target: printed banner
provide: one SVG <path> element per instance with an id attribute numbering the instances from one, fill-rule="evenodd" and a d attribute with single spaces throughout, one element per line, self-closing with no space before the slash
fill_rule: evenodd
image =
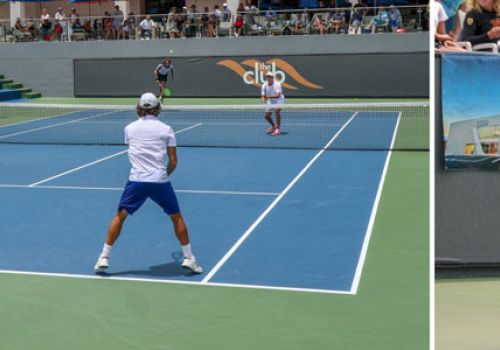
<path id="1" fill-rule="evenodd" d="M 445 148 L 445 169 L 485 169 L 500 170 L 500 55 L 468 53 L 466 54 L 442 54 L 441 72 L 442 113 Z"/>
<path id="2" fill-rule="evenodd" d="M 168 86 L 173 90 L 172 97 L 259 97 L 261 84 L 265 81 L 264 77 L 265 71 L 272 71 L 281 83 L 285 97 L 428 97 L 428 53 L 411 53 L 407 53 L 283 56 L 183 57 L 172 57 L 176 77 L 172 81 L 169 76 Z M 153 78 L 153 70 L 163 58 L 75 59 L 74 64 L 75 97 L 117 96 L 138 96 L 145 91 L 157 91 L 157 85 Z"/>

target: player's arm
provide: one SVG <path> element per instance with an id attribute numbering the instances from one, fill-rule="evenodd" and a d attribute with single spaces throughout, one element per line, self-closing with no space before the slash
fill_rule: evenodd
<path id="1" fill-rule="evenodd" d="M 267 98 L 266 96 L 265 89 L 264 85 L 262 85 L 261 92 L 261 100 L 264 102 L 266 102 Z"/>
<path id="2" fill-rule="evenodd" d="M 173 65 L 171 71 L 172 80 L 174 80 L 174 70 Z"/>
<path id="3" fill-rule="evenodd" d="M 176 147 L 167 147 L 168 164 L 167 165 L 167 175 L 171 175 L 175 169 L 177 165 L 177 158 L 176 151 Z"/>
<path id="4" fill-rule="evenodd" d="M 154 72 L 153 70 L 155 80 L 158 82 L 158 69 L 156 68 L 155 67 Z"/>

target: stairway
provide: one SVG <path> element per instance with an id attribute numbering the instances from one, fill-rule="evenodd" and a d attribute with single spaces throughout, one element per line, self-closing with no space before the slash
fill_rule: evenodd
<path id="1" fill-rule="evenodd" d="M 29 99 L 41 97 L 41 93 L 37 92 L 33 92 L 30 88 L 23 87 L 23 84 L 17 83 L 10 79 L 6 79 L 3 75 L 0 75 L 0 101 L 4 101 L 16 99 L 27 98 Z"/>

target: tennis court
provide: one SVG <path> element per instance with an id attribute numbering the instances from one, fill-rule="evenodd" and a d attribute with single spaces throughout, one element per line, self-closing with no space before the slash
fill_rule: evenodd
<path id="1" fill-rule="evenodd" d="M 94 276 L 93 266 L 128 174 L 129 167 L 122 129 L 136 117 L 132 109 L 118 106 L 0 105 L 0 166 L 1 220 L 0 229 L 0 278 L 5 289 L 0 305 L 10 322 L 0 321 L 9 348 L 85 348 L 114 344 L 126 349 L 263 348 L 293 349 L 332 347 L 333 343 L 352 350 L 360 347 L 420 349 L 428 345 L 428 153 L 428 105 L 412 103 L 354 104 L 289 105 L 284 112 L 283 135 L 277 138 L 266 135 L 260 106 L 214 106 L 168 107 L 160 117 L 177 131 L 180 164 L 172 178 L 189 229 L 195 254 L 205 270 L 201 275 L 188 275 L 180 266 L 181 252 L 171 228 L 163 213 L 151 203 L 128 220 L 111 258 L 108 275 Z M 32 329 L 30 337 L 17 336 L 12 330 L 22 321 Z"/>

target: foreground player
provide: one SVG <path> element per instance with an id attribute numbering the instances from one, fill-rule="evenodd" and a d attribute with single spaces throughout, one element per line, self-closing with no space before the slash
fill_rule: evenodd
<path id="1" fill-rule="evenodd" d="M 162 107 L 155 95 L 151 93 L 146 93 L 141 96 L 140 101 L 136 108 L 139 119 L 125 127 L 125 143 L 129 145 L 128 155 L 132 167 L 129 179 L 122 194 L 117 211 L 109 227 L 106 240 L 101 254 L 98 258 L 95 268 L 95 272 L 101 272 L 109 268 L 109 256 L 113 245 L 119 236 L 124 222 L 128 215 L 138 210 L 148 197 L 155 202 L 169 215 L 172 221 L 176 235 L 181 245 L 184 256 L 182 267 L 188 269 L 194 273 L 201 273 L 202 269 L 197 263 L 191 249 L 187 228 L 181 214 L 174 190 L 169 180 L 169 176 L 175 170 L 177 162 L 175 133 L 171 127 L 161 122 L 158 118 Z M 167 154 L 169 163 L 165 169 L 164 162 Z"/>
<path id="2" fill-rule="evenodd" d="M 162 103 L 165 95 L 166 85 L 168 78 L 168 74 L 171 73 L 173 81 L 174 77 L 174 68 L 171 60 L 167 57 L 155 68 L 154 73 L 154 77 L 160 88 L 160 93 L 159 98 Z"/>
<path id="3" fill-rule="evenodd" d="M 280 133 L 281 117 L 281 110 L 280 106 L 284 105 L 284 96 L 282 92 L 281 84 L 277 81 L 275 81 L 273 72 L 268 72 L 266 75 L 267 82 L 262 85 L 261 92 L 261 98 L 267 106 L 265 110 L 265 118 L 271 125 L 271 127 L 267 129 L 267 134 L 268 133 L 274 136 L 278 136 L 282 134 Z M 272 115 L 274 109 L 276 117 L 276 123 L 273 122 Z M 270 106 L 272 105 L 278 105 L 276 109 Z"/>

